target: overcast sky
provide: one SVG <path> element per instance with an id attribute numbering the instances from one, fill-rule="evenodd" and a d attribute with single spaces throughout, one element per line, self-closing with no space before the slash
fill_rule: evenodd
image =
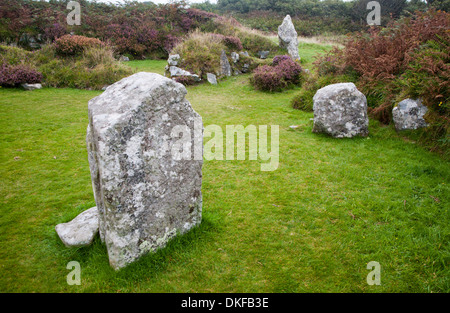
<path id="1" fill-rule="evenodd" d="M 137 0 L 135 1 L 141 2 L 150 1 L 157 4 L 164 3 L 168 3 L 172 1 L 170 0 Z M 115 3 L 123 3 L 126 1 L 124 0 L 97 0 L 98 2 L 102 2 L 106 3 L 110 2 Z M 207 0 L 188 0 L 189 3 L 202 3 L 206 1 Z M 209 0 L 209 2 L 213 3 L 217 3 L 217 0 Z M 351 0 L 343 0 L 346 1 L 353 1 Z"/>
<path id="2" fill-rule="evenodd" d="M 173 1 L 167 0 L 135 0 L 138 2 L 143 2 L 150 1 L 157 4 L 164 3 L 168 3 Z M 98 0 L 98 2 L 102 2 L 106 3 L 110 2 L 115 3 L 123 3 L 126 1 L 122 0 Z M 201 3 L 205 2 L 205 0 L 188 0 L 189 3 Z M 208 0 L 212 3 L 216 3 L 218 1 L 216 0 Z"/>

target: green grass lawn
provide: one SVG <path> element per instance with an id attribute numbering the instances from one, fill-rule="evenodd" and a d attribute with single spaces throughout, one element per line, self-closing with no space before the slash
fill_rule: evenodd
<path id="1" fill-rule="evenodd" d="M 165 69 L 164 69 L 167 64 L 167 61 L 163 60 L 145 60 L 141 61 L 130 61 L 125 63 L 133 69 L 137 71 L 151 72 L 156 73 L 162 75 L 164 75 Z"/>
<path id="2" fill-rule="evenodd" d="M 298 91 L 294 89 L 281 93 L 265 93 L 253 90 L 248 83 L 249 76 L 228 78 L 217 86 L 202 85 L 188 88 L 188 99 L 203 118 L 204 125 L 270 125 L 280 125 L 280 166 L 275 172 L 261 172 L 259 161 L 205 161 L 203 169 L 203 221 L 200 227 L 170 242 L 167 248 L 147 256 L 117 273 L 109 266 L 106 249 L 98 238 L 90 248 L 68 249 L 61 243 L 54 229 L 56 224 L 69 221 L 85 210 L 95 205 L 90 178 L 85 139 L 88 121 L 87 102 L 101 92 L 69 89 L 44 89 L 31 92 L 11 89 L 0 89 L 1 212 L 0 221 L 0 292 L 450 292 L 449 163 L 438 156 L 399 136 L 393 129 L 371 121 L 369 138 L 339 140 L 311 133 L 313 114 L 292 109 L 289 102 Z M 70 286 L 65 282 L 69 271 L 66 266 L 71 260 L 81 263 L 81 286 Z M 371 260 L 381 264 L 381 286 L 368 286 L 366 278 L 370 271 L 366 267 Z M 164 61 L 129 62 L 141 70 L 163 71 Z M 293 131 L 291 125 L 300 126 Z"/>

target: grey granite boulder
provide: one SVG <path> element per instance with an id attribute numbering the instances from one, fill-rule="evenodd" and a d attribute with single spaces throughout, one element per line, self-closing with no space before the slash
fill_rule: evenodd
<path id="1" fill-rule="evenodd" d="M 147 253 L 155 251 L 165 246 L 169 240 L 179 234 L 183 234 L 201 223 L 202 215 L 202 179 L 203 125 L 200 117 L 185 98 L 187 92 L 184 86 L 170 79 L 154 73 L 137 73 L 112 85 L 103 93 L 89 102 L 89 123 L 87 135 L 88 156 L 95 198 L 99 213 L 99 226 L 100 238 L 106 245 L 111 266 L 116 270 L 122 268 Z"/>
<path id="2" fill-rule="evenodd" d="M 81 247 L 90 245 L 98 232 L 99 228 L 99 220 L 97 206 L 81 213 L 74 219 L 70 222 L 56 225 L 55 229 L 58 235 L 64 244 L 68 247 Z"/>
<path id="3" fill-rule="evenodd" d="M 428 110 L 428 108 L 421 103 L 423 102 L 419 99 L 414 100 L 412 99 L 407 99 L 402 101 L 393 109 L 392 113 L 395 127 L 398 131 L 407 130 L 415 130 L 421 128 L 427 127 L 428 125 L 425 120 L 424 117 Z"/>
<path id="4" fill-rule="evenodd" d="M 210 84 L 215 85 L 219 84 L 217 83 L 217 79 L 216 75 L 211 73 L 207 73 L 207 80 Z"/>
<path id="5" fill-rule="evenodd" d="M 300 58 L 298 48 L 298 35 L 292 22 L 290 15 L 287 15 L 278 29 L 278 33 L 279 43 L 280 47 L 287 49 L 289 54 L 293 60 L 299 60 Z"/>
<path id="6" fill-rule="evenodd" d="M 325 133 L 337 138 L 351 138 L 355 136 L 361 136 L 366 137 L 369 133 L 368 129 L 369 121 L 367 111 L 367 102 L 366 98 L 356 87 L 353 83 L 341 83 L 327 86 L 317 91 L 313 99 L 314 121 L 313 132 L 320 133 Z"/>

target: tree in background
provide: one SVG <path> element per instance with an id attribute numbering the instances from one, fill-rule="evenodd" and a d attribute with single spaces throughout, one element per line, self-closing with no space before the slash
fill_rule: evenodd
<path id="1" fill-rule="evenodd" d="M 426 0 L 428 5 L 433 7 L 439 10 L 442 10 L 448 12 L 450 11 L 450 0 Z"/>

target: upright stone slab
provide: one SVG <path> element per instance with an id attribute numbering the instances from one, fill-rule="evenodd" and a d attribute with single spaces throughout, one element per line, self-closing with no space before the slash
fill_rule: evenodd
<path id="1" fill-rule="evenodd" d="M 202 212 L 202 196 L 201 192 L 202 172 L 202 135 L 203 129 L 201 118 L 193 109 L 185 97 L 187 92 L 184 86 L 160 75 L 151 73 L 138 73 L 113 84 L 102 94 L 89 102 L 89 124 L 87 136 L 87 144 L 92 181 L 99 215 L 99 231 L 101 239 L 106 245 L 111 266 L 116 270 L 126 266 L 143 255 L 163 247 L 178 233 L 184 234 L 201 222 Z M 184 146 L 179 144 L 183 137 Z"/>
<path id="2" fill-rule="evenodd" d="M 220 57 L 221 75 L 228 76 L 228 77 L 232 75 L 231 65 L 230 64 L 227 56 L 225 51 L 223 49 Z"/>
<path id="3" fill-rule="evenodd" d="M 353 83 L 340 83 L 327 86 L 318 90 L 313 99 L 314 121 L 313 132 L 320 133 L 325 133 L 337 138 L 351 138 L 357 136 L 366 137 L 369 133 L 368 127 L 369 121 L 367 111 L 367 101 L 365 95 L 360 92 Z"/>
<path id="4" fill-rule="evenodd" d="M 278 31 L 279 45 L 283 48 L 287 49 L 289 54 L 293 60 L 299 60 L 300 58 L 298 48 L 298 35 L 296 31 L 290 15 L 287 15 L 283 21 L 283 23 L 279 26 Z"/>

